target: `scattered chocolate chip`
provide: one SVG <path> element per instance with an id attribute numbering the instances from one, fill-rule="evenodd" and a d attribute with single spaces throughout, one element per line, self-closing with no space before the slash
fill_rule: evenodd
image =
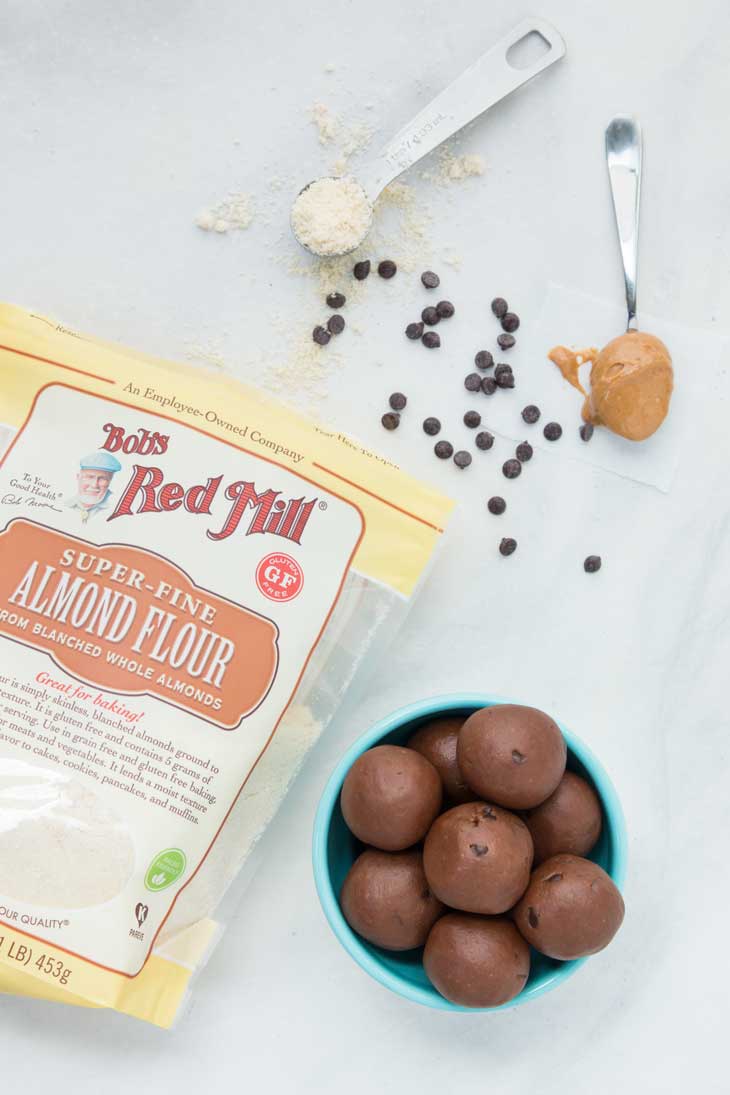
<path id="1" fill-rule="evenodd" d="M 548 883 L 562 880 L 563 874 L 559 872 L 556 872 L 543 879 L 544 882 Z"/>
<path id="2" fill-rule="evenodd" d="M 471 454 L 461 449 L 454 454 L 454 462 L 460 469 L 464 469 L 470 465 L 472 461 L 472 457 Z"/>
<path id="3" fill-rule="evenodd" d="M 423 422 L 423 429 L 426 434 L 432 436 L 437 435 L 441 429 L 441 423 L 439 419 L 435 417 L 427 417 Z"/>
<path id="4" fill-rule="evenodd" d="M 436 443 L 434 450 L 435 455 L 441 459 L 447 459 L 451 457 L 453 453 L 453 447 L 450 442 L 443 440 Z"/>
<path id="5" fill-rule="evenodd" d="M 356 279 L 361 281 L 367 278 L 370 272 L 371 266 L 370 260 L 361 260 L 356 263 L 353 268 L 353 274 Z"/>
<path id="6" fill-rule="evenodd" d="M 486 395 L 493 395 L 497 388 L 497 384 L 493 377 L 486 377 L 481 380 L 481 390 Z"/>
<path id="7" fill-rule="evenodd" d="M 443 319 L 451 318 L 455 312 L 455 308 L 452 302 L 445 300 L 441 300 L 436 306 L 437 311 L 439 316 Z"/>
<path id="8" fill-rule="evenodd" d="M 513 749 L 511 754 L 513 763 L 520 765 L 526 762 L 526 756 L 517 749 Z"/>
<path id="9" fill-rule="evenodd" d="M 340 292 L 332 292 L 326 296 L 326 302 L 329 307 L 335 310 L 339 310 L 346 304 L 346 296 Z"/>
<path id="10" fill-rule="evenodd" d="M 483 807 L 481 812 L 483 817 L 492 820 L 496 820 L 497 816 L 494 810 L 491 806 L 487 804 Z"/>
<path id="11" fill-rule="evenodd" d="M 503 538 L 500 543 L 499 548 L 500 553 L 504 556 L 509 556 L 517 549 L 517 541 L 513 538 Z"/>
<path id="12" fill-rule="evenodd" d="M 471 373 L 466 376 L 464 380 L 464 385 L 467 390 L 474 392 L 479 391 L 482 385 L 482 380 L 477 373 Z"/>
<path id="13" fill-rule="evenodd" d="M 339 334 L 345 329 L 345 319 L 340 315 L 336 314 L 331 316 L 330 316 L 327 322 L 327 328 L 331 334 Z"/>
<path id="14" fill-rule="evenodd" d="M 517 478 L 521 474 L 522 466 L 519 460 L 512 458 L 504 462 L 502 469 L 504 476 L 509 479 Z"/>
<path id="15" fill-rule="evenodd" d="M 429 289 L 436 289 L 440 284 L 440 279 L 438 275 L 432 271 L 424 271 L 421 275 L 422 284 Z"/>
<path id="16" fill-rule="evenodd" d="M 487 505 L 489 512 L 495 515 L 502 515 L 506 509 L 506 501 L 500 496 L 493 496 L 488 501 Z"/>
<path id="17" fill-rule="evenodd" d="M 379 275 L 380 276 L 385 279 L 390 279 L 396 274 L 397 270 L 396 263 L 391 260 L 384 260 L 379 263 L 377 270 Z"/>
<path id="18" fill-rule="evenodd" d="M 503 334 L 497 337 L 497 343 L 502 350 L 507 350 L 513 348 L 516 341 L 513 335 L 509 334 Z"/>
<path id="19" fill-rule="evenodd" d="M 477 411 L 469 410 L 464 414 L 463 419 L 464 424 L 469 428 L 477 428 L 481 423 L 481 416 Z"/>
<path id="20" fill-rule="evenodd" d="M 397 411 L 403 410 L 406 406 L 407 402 L 407 398 L 403 393 L 395 392 L 390 395 L 389 400 L 389 404 L 392 410 Z"/>
<path id="21" fill-rule="evenodd" d="M 469 846 L 471 851 L 478 857 L 482 857 L 488 853 L 488 846 L 482 844 L 472 843 Z"/>
<path id="22" fill-rule="evenodd" d="M 588 573 L 594 573 L 601 569 L 602 564 L 602 560 L 600 556 L 592 555 L 586 558 L 584 562 L 584 570 Z"/>
<path id="23" fill-rule="evenodd" d="M 592 423 L 588 422 L 581 425 L 579 432 L 580 437 L 584 442 L 588 442 L 592 438 L 594 431 L 594 427 Z"/>
<path id="24" fill-rule="evenodd" d="M 424 330 L 424 324 L 420 322 L 413 322 L 408 324 L 405 330 L 405 334 L 409 339 L 414 340 L 420 339 L 422 337 Z"/>
<path id="25" fill-rule="evenodd" d="M 529 424 L 534 424 L 539 420 L 541 412 L 539 408 L 535 405 L 527 405 L 522 412 L 522 417 L 525 422 Z"/>
<path id="26" fill-rule="evenodd" d="M 482 431 L 476 435 L 475 442 L 478 449 L 485 451 L 490 450 L 494 443 L 494 437 L 489 431 Z"/>
<path id="27" fill-rule="evenodd" d="M 519 444 L 516 449 L 516 455 L 518 460 L 522 463 L 529 461 L 533 455 L 533 447 L 526 441 Z"/>
<path id="28" fill-rule="evenodd" d="M 325 328 L 318 324 L 313 330 L 312 336 L 315 343 L 324 346 L 330 341 L 331 335 Z"/>
<path id="29" fill-rule="evenodd" d="M 501 324 L 504 331 L 511 334 L 519 328 L 520 324 L 520 320 L 517 314 L 507 311 L 501 318 Z"/>
<path id="30" fill-rule="evenodd" d="M 504 389 L 513 389 L 515 386 L 515 380 L 511 369 L 509 372 L 505 371 L 501 372 L 500 375 L 495 377 L 497 386 Z"/>
<path id="31" fill-rule="evenodd" d="M 562 435 L 562 428 L 557 422 L 550 422 L 544 427 L 543 434 L 546 439 L 550 441 L 557 441 Z"/>
<path id="32" fill-rule="evenodd" d="M 539 924 L 539 918 L 533 907 L 530 906 L 528 909 L 528 919 L 529 925 L 533 928 L 537 928 Z"/>
<path id="33" fill-rule="evenodd" d="M 440 322 L 440 316 L 435 306 L 426 306 L 421 313 L 421 318 L 426 325 L 430 326 L 434 326 Z"/>
<path id="34" fill-rule="evenodd" d="M 498 363 L 495 368 L 494 377 L 498 381 L 500 376 L 505 375 L 509 375 L 513 372 L 512 368 L 509 364 L 505 363 Z"/>
<path id="35" fill-rule="evenodd" d="M 493 355 L 488 350 L 479 350 L 475 356 L 474 361 L 475 365 L 480 369 L 484 371 L 492 367 L 494 363 Z"/>
<path id="36" fill-rule="evenodd" d="M 384 428 L 388 430 L 394 430 L 399 427 L 400 417 L 398 413 L 387 412 L 381 417 L 381 422 Z"/>
<path id="37" fill-rule="evenodd" d="M 498 297 L 492 300 L 491 305 L 491 309 L 494 315 L 500 320 L 508 311 L 508 303 L 504 298 Z"/>
<path id="38" fill-rule="evenodd" d="M 439 348 L 441 344 L 440 336 L 435 331 L 427 331 L 422 335 L 421 340 L 424 346 L 428 348 Z"/>

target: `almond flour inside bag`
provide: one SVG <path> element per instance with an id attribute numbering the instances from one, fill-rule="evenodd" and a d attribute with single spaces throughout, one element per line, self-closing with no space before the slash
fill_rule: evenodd
<path id="1" fill-rule="evenodd" d="M 438 544 L 452 503 L 371 453 L 228 379 L 215 378 L 93 341 L 8 306 L 0 309 L 0 645 L 0 990 L 93 1007 L 110 1007 L 164 1026 L 172 1025 L 188 993 L 190 980 L 221 933 L 220 905 L 361 665 L 400 621 Z"/>

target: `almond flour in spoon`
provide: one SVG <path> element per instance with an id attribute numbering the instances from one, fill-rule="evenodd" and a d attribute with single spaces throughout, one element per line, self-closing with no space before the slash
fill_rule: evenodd
<path id="1" fill-rule="evenodd" d="M 291 225 L 297 239 L 309 250 L 317 255 L 330 256 L 343 254 L 353 250 L 361 243 L 370 228 L 373 210 L 362 186 L 351 176 L 318 178 L 301 191 L 294 203 L 291 215 Z"/>

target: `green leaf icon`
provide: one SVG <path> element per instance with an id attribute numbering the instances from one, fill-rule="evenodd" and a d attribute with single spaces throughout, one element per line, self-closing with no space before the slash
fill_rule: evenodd
<path id="1" fill-rule="evenodd" d="M 182 850 L 175 848 L 170 848 L 158 853 L 151 862 L 145 877 L 145 887 L 152 892 L 158 892 L 168 887 L 177 881 L 184 873 L 186 866 L 186 856 Z"/>

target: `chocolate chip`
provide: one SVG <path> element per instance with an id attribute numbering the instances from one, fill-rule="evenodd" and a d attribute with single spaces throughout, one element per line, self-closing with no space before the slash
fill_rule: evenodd
<path id="1" fill-rule="evenodd" d="M 406 406 L 407 402 L 407 398 L 403 393 L 395 392 L 390 395 L 389 400 L 389 404 L 392 410 L 397 411 L 403 410 Z"/>
<path id="2" fill-rule="evenodd" d="M 518 460 L 522 463 L 529 461 L 533 455 L 533 450 L 531 445 L 526 441 L 519 444 L 516 449 L 516 455 Z"/>
<path id="3" fill-rule="evenodd" d="M 434 326 L 440 322 L 440 316 L 435 306 L 426 306 L 421 313 L 421 318 L 426 325 L 430 326 Z"/>
<path id="4" fill-rule="evenodd" d="M 507 314 L 508 308 L 508 303 L 504 298 L 498 297 L 492 300 L 491 305 L 491 309 L 494 315 L 499 319 L 500 319 Z"/>
<path id="5" fill-rule="evenodd" d="M 519 328 L 520 324 L 520 319 L 515 313 L 507 311 L 501 318 L 501 325 L 504 331 L 511 334 Z"/>
<path id="6" fill-rule="evenodd" d="M 519 460 L 512 458 L 504 462 L 502 469 L 504 476 L 509 479 L 517 478 L 521 474 L 522 466 Z"/>
<path id="7" fill-rule="evenodd" d="M 437 435 L 441 429 L 441 422 L 435 417 L 427 417 L 423 422 L 423 429 L 426 434 L 432 436 Z"/>
<path id="8" fill-rule="evenodd" d="M 492 434 L 487 431 L 482 431 L 475 437 L 475 444 L 480 450 L 487 451 L 494 445 L 494 438 Z"/>
<path id="9" fill-rule="evenodd" d="M 482 380 L 477 373 L 471 373 L 466 376 L 464 380 L 464 385 L 467 390 L 474 392 L 479 391 L 482 385 Z"/>
<path id="10" fill-rule="evenodd" d="M 315 343 L 324 346 L 330 341 L 331 335 L 325 328 L 318 324 L 313 330 L 312 336 Z"/>
<path id="11" fill-rule="evenodd" d="M 336 314 L 329 317 L 327 324 L 327 328 L 331 334 L 339 334 L 345 329 L 345 319 L 340 315 Z"/>
<path id="12" fill-rule="evenodd" d="M 469 428 L 477 428 L 481 423 L 481 415 L 475 411 L 471 410 L 464 413 L 463 420 L 464 424 Z"/>
<path id="13" fill-rule="evenodd" d="M 440 336 L 435 331 L 427 331 L 422 335 L 421 340 L 424 346 L 428 348 L 439 348 L 441 344 Z"/>
<path id="14" fill-rule="evenodd" d="M 420 339 L 422 337 L 424 330 L 424 324 L 421 322 L 413 322 L 408 324 L 405 330 L 405 334 L 409 339 L 414 340 Z"/>
<path id="15" fill-rule="evenodd" d="M 520 765 L 526 762 L 526 756 L 517 749 L 513 749 L 511 754 L 513 763 Z"/>
<path id="16" fill-rule="evenodd" d="M 525 422 L 529 424 L 534 424 L 539 420 L 541 412 L 539 408 L 535 405 L 527 405 L 522 412 L 522 417 Z"/>
<path id="17" fill-rule="evenodd" d="M 497 388 L 497 384 L 493 377 L 484 377 L 481 382 L 481 390 L 486 395 L 493 395 Z"/>
<path id="18" fill-rule="evenodd" d="M 346 296 L 340 292 L 332 292 L 326 296 L 326 302 L 329 307 L 335 310 L 339 310 L 346 304 Z"/>
<path id="19" fill-rule="evenodd" d="M 461 449 L 454 454 L 454 462 L 460 469 L 464 469 L 470 465 L 472 461 L 472 457 L 471 454 Z"/>
<path id="20" fill-rule="evenodd" d="M 488 350 L 479 350 L 475 356 L 474 362 L 477 367 L 482 370 L 486 370 L 492 367 L 494 363 L 493 355 Z"/>
<path id="21" fill-rule="evenodd" d="M 481 812 L 483 817 L 492 820 L 496 820 L 497 816 L 494 810 L 491 806 L 487 804 L 483 807 Z"/>
<path id="22" fill-rule="evenodd" d="M 594 427 L 592 423 L 588 422 L 581 425 L 579 432 L 580 437 L 584 442 L 588 442 L 592 438 L 594 431 Z"/>
<path id="23" fill-rule="evenodd" d="M 556 872 L 542 880 L 547 883 L 558 881 L 563 879 L 563 874 L 559 872 Z"/>
<path id="24" fill-rule="evenodd" d="M 509 556 L 516 550 L 517 546 L 516 540 L 512 538 L 503 538 L 500 543 L 499 548 L 500 553 L 504 556 Z"/>
<path id="25" fill-rule="evenodd" d="M 600 556 L 592 555 L 586 558 L 584 562 L 584 570 L 588 573 L 594 573 L 601 569 L 602 564 L 602 560 Z"/>
<path id="26" fill-rule="evenodd" d="M 530 926 L 535 929 L 539 926 L 539 918 L 533 907 L 528 907 L 528 921 Z"/>
<path id="27" fill-rule="evenodd" d="M 367 278 L 370 272 L 371 266 L 370 260 L 361 260 L 356 263 L 353 268 L 353 274 L 356 279 L 361 281 Z"/>
<path id="28" fill-rule="evenodd" d="M 438 275 L 432 271 L 424 271 L 421 275 L 421 279 L 422 283 L 426 288 L 431 289 L 437 288 L 440 284 L 440 279 Z"/>
<path id="29" fill-rule="evenodd" d="M 399 427 L 400 415 L 397 413 L 386 412 L 381 418 L 381 422 L 384 428 L 392 431 Z"/>
<path id="30" fill-rule="evenodd" d="M 451 318 L 455 312 L 455 308 L 452 302 L 445 300 L 441 300 L 436 306 L 437 311 L 439 316 L 443 319 Z"/>
<path id="31" fill-rule="evenodd" d="M 389 279 L 395 276 L 397 269 L 396 263 L 387 259 L 380 262 L 377 269 L 379 276 L 385 279 Z"/>
<path id="32" fill-rule="evenodd" d="M 451 457 L 454 451 L 451 443 L 445 440 L 437 442 L 434 448 L 435 455 L 441 459 L 447 459 Z"/>
<path id="33" fill-rule="evenodd" d="M 494 375 L 498 383 L 500 376 L 507 375 L 511 375 L 513 372 L 512 368 L 509 364 L 505 363 L 498 363 L 495 368 Z"/>
<path id="34" fill-rule="evenodd" d="M 488 846 L 481 844 L 471 843 L 469 846 L 471 851 L 478 857 L 482 857 L 488 853 Z"/>
<path id="35" fill-rule="evenodd" d="M 550 422 L 544 427 L 543 434 L 546 439 L 550 441 L 557 441 L 562 435 L 562 428 L 557 422 Z"/>
<path id="36" fill-rule="evenodd" d="M 488 501 L 487 505 L 489 512 L 495 515 L 502 515 L 506 509 L 506 501 L 500 496 L 493 496 Z"/>
<path id="37" fill-rule="evenodd" d="M 513 348 L 516 341 L 513 335 L 509 334 L 503 334 L 497 337 L 497 343 L 502 350 L 507 350 Z"/>
<path id="38" fill-rule="evenodd" d="M 515 386 L 514 376 L 511 370 L 509 372 L 503 371 L 497 376 L 495 377 L 497 386 L 504 389 L 513 389 Z"/>

